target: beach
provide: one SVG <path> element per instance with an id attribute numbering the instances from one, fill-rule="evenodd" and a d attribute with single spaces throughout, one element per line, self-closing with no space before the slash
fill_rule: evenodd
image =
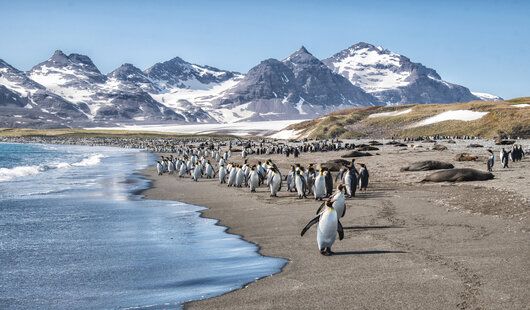
<path id="1" fill-rule="evenodd" d="M 220 224 L 229 227 L 228 231 L 258 245 L 262 255 L 285 258 L 289 262 L 280 273 L 256 281 L 241 289 L 213 298 L 186 304 L 187 309 L 291 309 L 340 307 L 350 309 L 524 309 L 530 304 L 529 221 L 528 217 L 530 193 L 529 157 L 503 170 L 497 162 L 494 168 L 495 179 L 481 182 L 447 183 L 419 183 L 429 172 L 399 172 L 400 167 L 415 161 L 433 159 L 452 163 L 457 167 L 468 167 L 485 170 L 485 162 L 455 162 L 455 155 L 463 151 L 484 155 L 485 149 L 466 149 L 461 145 L 447 145 L 449 149 L 444 151 L 429 150 L 432 144 L 415 143 L 417 147 L 401 148 L 384 145 L 370 157 L 357 158 L 357 162 L 367 164 L 371 176 L 369 189 L 346 201 L 347 209 L 345 217 L 341 219 L 345 234 L 344 240 L 336 242 L 333 248 L 336 254 L 330 257 L 320 255 L 315 241 L 316 229 L 312 227 L 303 238 L 299 232 L 315 214 L 320 203 L 312 199 L 297 199 L 296 194 L 286 192 L 284 187 L 277 197 L 269 197 L 268 189 L 262 185 L 254 194 L 247 188 L 228 188 L 216 179 L 201 179 L 197 182 L 172 175 L 157 176 L 154 166 L 144 170 L 144 175 L 152 181 L 152 187 L 142 193 L 147 199 L 174 200 L 209 208 L 203 211 L 204 216 L 221 220 Z M 282 155 L 249 156 L 249 164 L 271 158 L 285 174 L 293 163 L 317 163 L 339 158 L 347 151 L 320 153 L 305 153 L 296 159 Z M 241 157 L 234 153 L 230 161 L 242 163 Z"/>

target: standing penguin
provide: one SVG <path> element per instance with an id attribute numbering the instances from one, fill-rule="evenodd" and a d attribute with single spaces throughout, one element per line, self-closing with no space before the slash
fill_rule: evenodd
<path id="1" fill-rule="evenodd" d="M 213 167 L 210 162 L 209 159 L 206 163 L 205 168 L 205 174 L 208 179 L 210 179 L 214 177 L 214 171 Z"/>
<path id="2" fill-rule="evenodd" d="M 188 170 L 187 168 L 188 168 L 186 164 L 184 163 L 182 163 L 179 170 L 179 177 L 182 177 L 187 174 Z"/>
<path id="3" fill-rule="evenodd" d="M 270 175 L 268 183 L 270 189 L 271 195 L 269 196 L 274 197 L 276 197 L 278 192 L 280 191 L 282 183 L 282 178 L 281 174 L 277 168 L 273 167 L 272 167 L 270 171 Z"/>
<path id="4" fill-rule="evenodd" d="M 235 166 L 233 166 L 229 169 L 228 182 L 228 187 L 234 186 L 236 181 L 237 170 Z"/>
<path id="5" fill-rule="evenodd" d="M 287 187 L 287 191 L 290 192 L 295 191 L 295 168 L 292 164 L 291 167 L 286 179 Z"/>
<path id="6" fill-rule="evenodd" d="M 487 150 L 489 153 L 490 154 L 487 161 L 487 170 L 488 172 L 492 172 L 492 169 L 494 165 L 494 161 L 495 157 L 493 151 L 489 149 Z"/>
<path id="7" fill-rule="evenodd" d="M 313 187 L 316 175 L 315 171 L 313 167 L 313 164 L 310 164 L 307 170 L 307 177 L 306 177 L 308 192 L 309 194 L 313 194 Z"/>
<path id="8" fill-rule="evenodd" d="M 245 180 L 245 175 L 244 170 L 240 167 L 238 166 L 237 168 L 235 184 L 236 187 L 242 187 L 243 184 Z"/>
<path id="9" fill-rule="evenodd" d="M 344 177 L 344 182 L 346 190 L 346 193 L 350 198 L 355 196 L 358 183 L 358 177 L 357 175 L 358 173 L 354 166 L 353 161 L 351 165 L 348 169 Z"/>
<path id="10" fill-rule="evenodd" d="M 202 170 L 200 165 L 198 163 L 193 170 L 192 179 L 197 182 L 200 177 L 202 173 Z"/>
<path id="11" fill-rule="evenodd" d="M 162 175 L 163 173 L 163 168 L 164 170 L 163 166 L 160 161 L 157 161 L 157 165 L 156 166 L 158 175 Z"/>
<path id="12" fill-rule="evenodd" d="M 507 152 L 503 147 L 502 150 L 500 152 L 500 158 L 503 168 L 508 168 L 509 156 L 509 152 Z"/>
<path id="13" fill-rule="evenodd" d="M 324 174 L 325 178 L 326 190 L 326 197 L 328 197 L 332 195 L 333 193 L 333 178 L 331 173 L 332 172 L 328 170 L 330 169 L 326 169 Z"/>
<path id="14" fill-rule="evenodd" d="M 256 192 L 256 188 L 259 186 L 260 176 L 259 178 L 259 173 L 257 170 L 255 165 L 251 167 L 250 171 L 249 180 L 249 185 L 251 192 Z"/>
<path id="15" fill-rule="evenodd" d="M 314 194 L 315 200 L 322 200 L 326 195 L 326 187 L 325 180 L 324 171 L 321 169 L 319 173 L 316 177 L 315 179 L 313 192 Z"/>
<path id="16" fill-rule="evenodd" d="M 368 184 L 369 178 L 369 174 L 365 164 L 360 164 L 361 168 L 359 171 L 359 190 L 362 191 L 362 190 L 366 191 Z"/>
<path id="17" fill-rule="evenodd" d="M 317 230 L 317 243 L 320 253 L 327 256 L 334 254 L 332 253 L 331 248 L 335 241 L 337 232 L 338 232 L 339 236 L 339 240 L 342 240 L 344 237 L 343 227 L 338 218 L 336 210 L 332 207 L 332 201 L 326 201 L 324 210 L 321 212 L 306 225 L 301 232 L 302 237 L 308 229 L 314 224 L 318 223 Z"/>
<path id="18" fill-rule="evenodd" d="M 226 183 L 226 179 L 227 171 L 225 166 L 223 165 L 222 164 L 219 168 L 219 180 L 220 184 Z"/>
<path id="19" fill-rule="evenodd" d="M 305 177 L 302 175 L 301 170 L 296 170 L 295 175 L 295 183 L 298 196 L 299 199 L 306 198 L 306 194 L 307 184 Z"/>

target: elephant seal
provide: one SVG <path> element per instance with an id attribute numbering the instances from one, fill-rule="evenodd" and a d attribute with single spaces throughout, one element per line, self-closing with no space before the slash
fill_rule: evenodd
<path id="1" fill-rule="evenodd" d="M 402 167 L 399 171 L 426 171 L 430 170 L 447 169 L 451 169 L 455 166 L 449 163 L 448 163 L 437 161 L 427 160 L 429 161 L 423 161 L 415 162 L 406 167 Z"/>
<path id="2" fill-rule="evenodd" d="M 457 155 L 456 154 L 455 160 L 458 161 L 474 161 L 478 160 L 478 156 L 472 155 L 468 153 L 461 153 Z"/>
<path id="3" fill-rule="evenodd" d="M 330 171 L 336 172 L 334 171 L 339 171 L 341 167 L 351 164 L 349 163 L 351 162 L 343 159 L 332 159 L 334 160 L 329 160 L 321 165 L 321 166 L 326 168 Z"/>
<path id="4" fill-rule="evenodd" d="M 459 168 L 457 169 L 449 169 L 435 172 L 427 176 L 421 182 L 452 182 L 475 181 L 482 181 L 489 180 L 494 178 L 493 174 L 489 172 L 485 172 L 474 169 L 468 168 Z"/>
<path id="5" fill-rule="evenodd" d="M 432 148 L 432 150 L 443 151 L 448 149 L 447 146 L 446 146 L 439 144 L 435 144 Z"/>
<path id="6" fill-rule="evenodd" d="M 359 147 L 358 146 L 357 151 L 363 152 L 370 151 L 377 151 L 380 149 L 374 146 L 366 145 L 364 145 Z"/>
<path id="7" fill-rule="evenodd" d="M 345 154 L 340 157 L 345 158 L 361 157 L 372 156 L 372 154 L 368 152 L 351 151 L 351 152 Z"/>

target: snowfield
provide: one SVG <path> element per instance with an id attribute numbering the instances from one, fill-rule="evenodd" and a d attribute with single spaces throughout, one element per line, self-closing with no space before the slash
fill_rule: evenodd
<path id="1" fill-rule="evenodd" d="M 452 120 L 465 121 L 472 121 L 477 120 L 489 113 L 487 112 L 480 112 L 468 110 L 454 110 L 452 111 L 447 111 L 434 116 L 428 118 L 415 124 L 410 127 L 418 127 L 433 124 L 440 122 Z"/>
<path id="2" fill-rule="evenodd" d="M 411 109 L 408 109 L 404 110 L 389 112 L 385 112 L 372 114 L 367 117 L 369 118 L 386 117 L 403 115 L 411 112 L 413 110 Z"/>
<path id="3" fill-rule="evenodd" d="M 125 125 L 121 127 L 107 127 L 85 128 L 89 130 L 127 130 L 136 131 L 159 132 L 165 132 L 183 134 L 222 134 L 240 136 L 247 136 L 251 135 L 262 136 L 269 136 L 277 134 L 287 136 L 287 134 L 280 134 L 287 126 L 304 121 L 306 120 L 283 120 L 279 121 L 249 122 L 226 123 L 206 124 L 174 125 Z M 290 139 L 288 138 L 278 138 L 279 139 Z"/>

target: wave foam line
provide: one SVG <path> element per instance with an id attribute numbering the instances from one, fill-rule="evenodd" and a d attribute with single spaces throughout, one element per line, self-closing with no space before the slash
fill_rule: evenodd
<path id="1" fill-rule="evenodd" d="M 71 163 L 62 162 L 54 164 L 46 165 L 19 166 L 11 168 L 0 168 L 0 182 L 9 181 L 16 178 L 35 175 L 53 169 L 62 169 L 74 167 L 83 167 L 94 166 L 100 163 L 102 158 L 105 157 L 101 154 L 94 154 L 77 162 L 70 164 Z"/>

